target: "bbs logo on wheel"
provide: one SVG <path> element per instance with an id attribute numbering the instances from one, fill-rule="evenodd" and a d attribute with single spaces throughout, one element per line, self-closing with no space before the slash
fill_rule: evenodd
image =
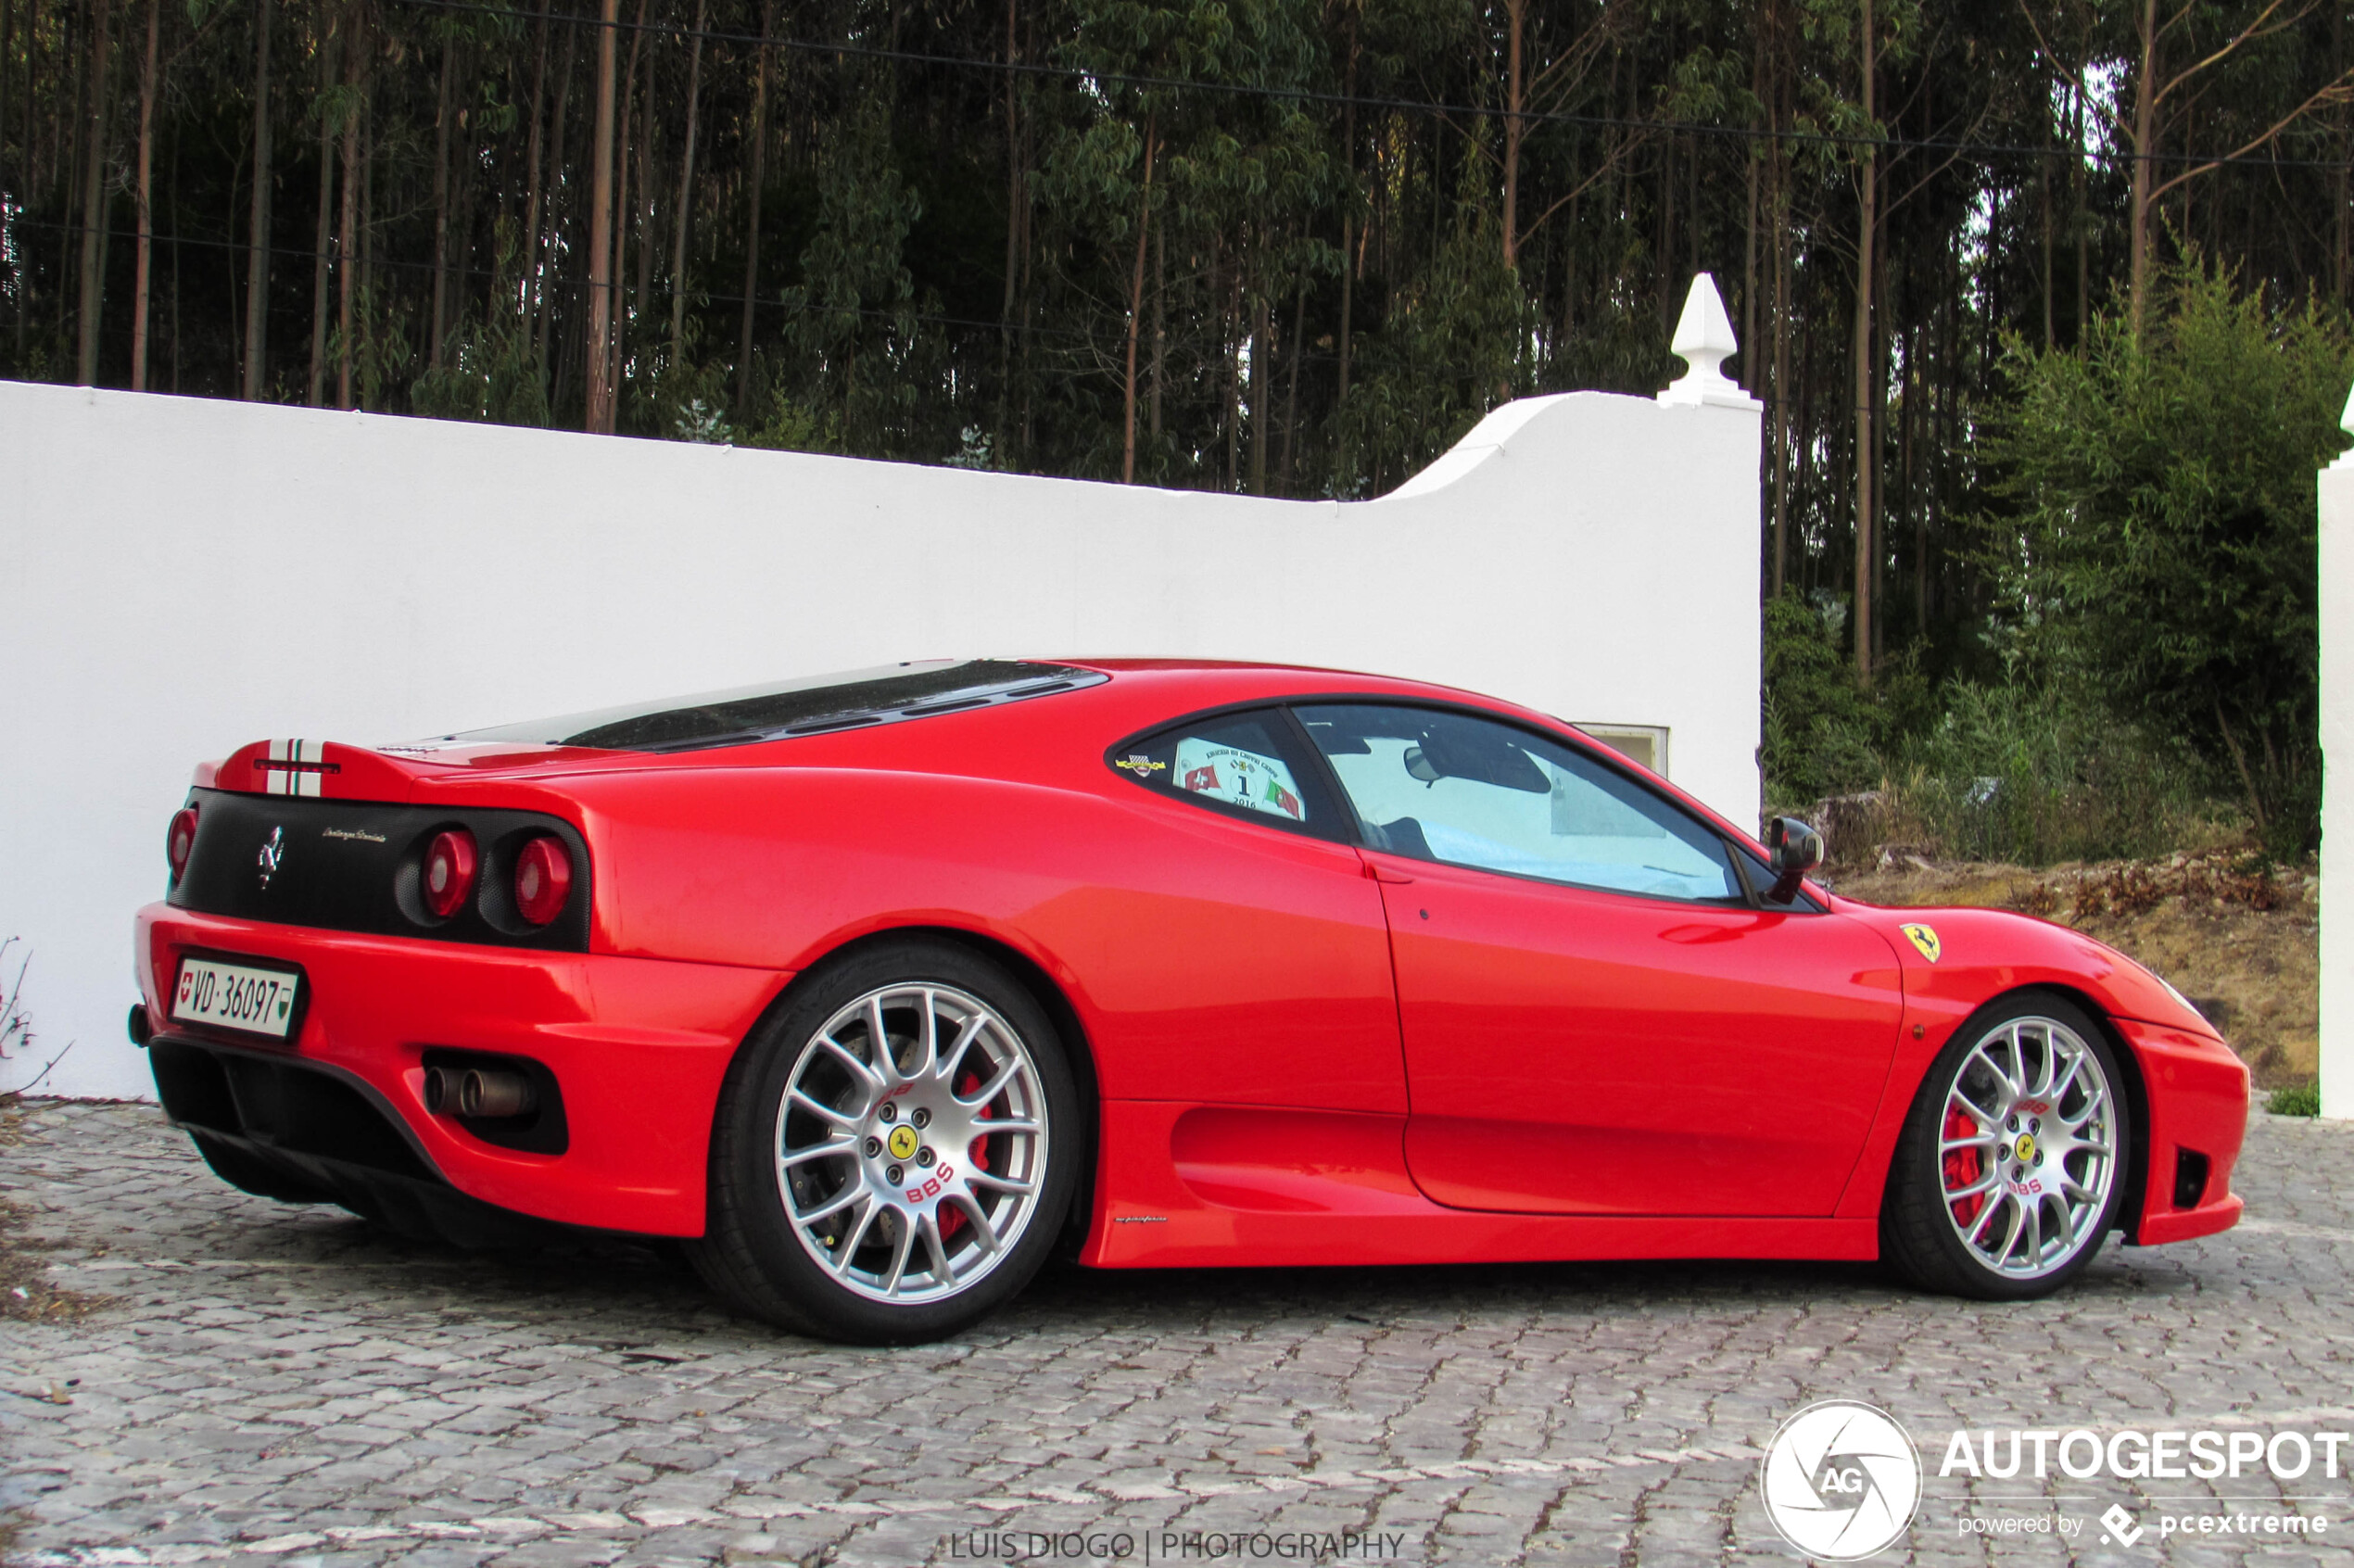
<path id="1" fill-rule="evenodd" d="M 1898 1541 L 1908 1530 L 1920 1499 L 1922 1473 L 1918 1453 L 1906 1432 L 1884 1411 L 1856 1401 L 1830 1400 L 1806 1407 L 1784 1423 L 1770 1444 L 1760 1474 L 1766 1514 L 1783 1537 L 1804 1555 L 1825 1561 L 1850 1562 L 1871 1557 Z"/>

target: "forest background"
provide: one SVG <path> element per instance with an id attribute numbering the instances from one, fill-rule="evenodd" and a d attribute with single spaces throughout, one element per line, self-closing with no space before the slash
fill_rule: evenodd
<path id="1" fill-rule="evenodd" d="M 1506 398 L 1583 387 L 1650 394 L 1672 376 L 1668 332 L 1695 271 L 1719 279 L 1743 348 L 1728 368 L 1764 401 L 1766 792 L 1777 807 L 1862 791 L 1860 839 L 2032 864 L 2239 842 L 2268 860 L 2303 857 L 2318 838 L 2313 468 L 2331 460 L 2354 362 L 2354 40 L 2347 6 L 2275 0 L 0 0 L 0 374 L 1286 496 L 1366 497 L 1394 487 Z"/>

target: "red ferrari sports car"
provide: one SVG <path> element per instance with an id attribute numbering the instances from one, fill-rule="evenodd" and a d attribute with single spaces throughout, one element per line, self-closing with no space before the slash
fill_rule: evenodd
<path id="1" fill-rule="evenodd" d="M 484 1244 L 530 1220 L 683 1239 L 702 1275 L 734 1307 L 796 1330 L 862 1342 L 911 1342 L 954 1333 L 1012 1296 L 1057 1246 L 1093 1266 L 1363 1264 L 1665 1257 L 1885 1259 L 1926 1288 L 2014 1299 L 2049 1292 L 2085 1266 L 2113 1229 L 2145 1246 L 2228 1228 L 2249 1081 L 2235 1055 L 2177 992 L 2125 956 L 2065 928 L 1998 910 L 1880 910 L 1806 880 L 1823 848 L 1804 823 L 1778 818 L 1764 843 L 1563 722 L 1430 684 L 1319 670 L 1201 663 L 941 661 L 612 709 L 389 747 L 264 740 L 201 768 L 169 831 L 170 891 L 136 917 L 143 1003 L 132 1015 L 168 1113 L 230 1183 L 292 1202 L 335 1202 L 399 1230 Z"/>

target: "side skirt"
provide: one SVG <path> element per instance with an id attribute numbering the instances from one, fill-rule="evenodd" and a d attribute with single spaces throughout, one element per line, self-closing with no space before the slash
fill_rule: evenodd
<path id="1" fill-rule="evenodd" d="M 1095 1267 L 1264 1267 L 1685 1258 L 1761 1258 L 1871 1261 L 1879 1256 L 1875 1219 L 1531 1215 L 1449 1209 L 1423 1197 L 1406 1172 L 1401 1118 L 1348 1113 L 1207 1106 L 1168 1102 L 1106 1102 L 1102 1111 L 1097 1209 L 1080 1262 Z"/>

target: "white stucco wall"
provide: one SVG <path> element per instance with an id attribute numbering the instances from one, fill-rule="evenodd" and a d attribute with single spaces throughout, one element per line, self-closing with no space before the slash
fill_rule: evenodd
<path id="1" fill-rule="evenodd" d="M 2322 903 L 2320 939 L 2320 1083 L 2323 1116 L 2354 1119 L 2354 452 L 2322 471 L 2319 479 L 2319 586 L 2321 734 L 2324 773 L 2321 860 Z M 2354 434 L 2354 398 L 2349 398 L 2347 424 Z"/>
<path id="2" fill-rule="evenodd" d="M 1666 726 L 1671 776 L 1738 822 L 1753 823 L 1759 803 L 1758 414 L 1590 393 L 1525 400 L 1500 409 L 1427 474 L 1378 501 L 1295 503 L 775 453 L 20 384 L 0 384 L 0 930 L 32 952 L 25 1001 L 45 1051 L 75 1043 L 44 1092 L 137 1096 L 152 1090 L 121 1021 L 132 999 L 129 917 L 163 886 L 162 835 L 195 764 L 257 738 L 297 735 L 368 743 L 805 673 L 943 654 L 1188 655 L 1295 661 L 1436 679 L 1504 696 L 1576 721 Z M 0 1063 L 0 1088 L 22 1083 L 22 1061 Z"/>

